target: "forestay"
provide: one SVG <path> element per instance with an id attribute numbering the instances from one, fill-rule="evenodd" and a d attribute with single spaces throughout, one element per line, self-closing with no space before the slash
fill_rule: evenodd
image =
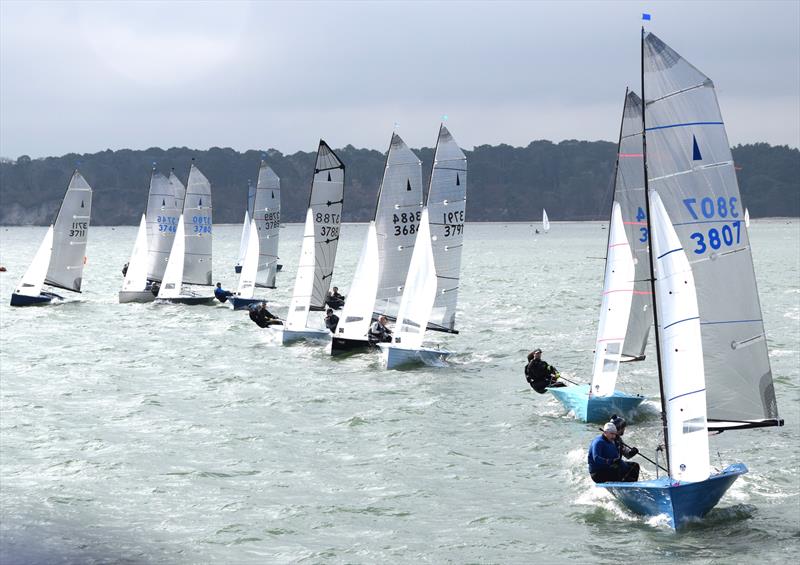
<path id="1" fill-rule="evenodd" d="M 53 244 L 54 230 L 52 224 L 48 229 L 31 263 L 23 276 L 14 292 L 19 295 L 37 297 L 41 293 L 51 256 Z"/>
<path id="2" fill-rule="evenodd" d="M 460 275 L 464 233 L 467 180 L 467 158 L 445 126 L 441 125 L 438 138 L 427 201 L 430 223 L 431 241 L 437 279 L 437 290 L 428 328 L 433 329 L 454 330 Z"/>
<path id="3" fill-rule="evenodd" d="M 152 280 L 158 281 L 162 280 L 177 228 L 178 218 L 182 211 L 183 199 L 183 186 L 180 185 L 181 198 L 179 204 L 176 195 L 176 188 L 181 181 L 172 182 L 162 174 L 154 171 L 151 176 L 146 214 L 148 249 L 147 277 Z"/>
<path id="4" fill-rule="evenodd" d="M 649 32 L 644 39 L 644 75 L 646 111 L 648 180 L 650 188 L 658 192 L 691 264 L 697 290 L 707 386 L 709 428 L 742 427 L 778 424 L 778 414 L 748 235 L 743 223 L 744 214 L 731 153 L 712 81 L 655 36 Z"/>
<path id="5" fill-rule="evenodd" d="M 255 289 L 255 282 L 257 273 L 259 258 L 259 241 L 255 220 L 251 220 L 250 224 L 247 231 L 248 235 L 248 239 L 245 252 L 241 263 L 242 267 L 237 290 L 237 296 L 244 299 L 253 298 Z"/>
<path id="6" fill-rule="evenodd" d="M 189 284 L 212 285 L 212 207 L 211 186 L 209 181 L 193 163 L 190 170 L 187 186 L 183 215 L 185 228 L 185 249 L 183 282 Z"/>
<path id="7" fill-rule="evenodd" d="M 91 211 L 92 197 L 92 190 L 82 175 L 76 170 L 71 179 L 53 228 L 53 246 L 45 282 L 53 286 L 80 293 Z"/>
<path id="8" fill-rule="evenodd" d="M 158 298 L 176 298 L 181 295 L 184 270 L 184 265 L 185 243 L 186 239 L 183 214 L 180 214 L 176 232 L 163 280 L 159 289 Z"/>
<path id="9" fill-rule="evenodd" d="M 633 92 L 629 91 L 626 95 L 622 120 L 614 190 L 614 202 L 619 204 L 627 240 L 632 251 L 635 268 L 635 280 L 630 312 L 623 350 L 623 357 L 632 358 L 643 358 L 650 328 L 653 324 L 652 303 L 652 294 L 650 282 L 647 229 L 646 203 L 645 199 L 642 136 L 642 112 L 641 99 Z"/>
<path id="10" fill-rule="evenodd" d="M 365 241 L 356 268 L 346 303 L 345 303 L 337 330 L 336 337 L 355 340 L 366 340 L 368 330 L 372 320 L 373 307 L 378 285 L 378 266 L 379 258 L 377 233 L 374 220 L 369 225 Z"/>
<path id="11" fill-rule="evenodd" d="M 258 230 L 260 255 L 256 281 L 256 286 L 261 287 L 275 288 L 278 256 L 278 251 L 280 220 L 280 179 L 268 165 L 262 161 L 259 172 L 256 191 L 253 216 Z"/>
<path id="12" fill-rule="evenodd" d="M 630 310 L 633 293 L 633 281 L 635 270 L 633 259 L 623 223 L 620 204 L 615 202 L 612 209 L 604 281 L 603 293 L 597 334 L 591 392 L 595 396 L 608 396 L 614 393 Z"/>
<path id="13" fill-rule="evenodd" d="M 653 252 L 655 256 L 655 289 L 660 329 L 661 375 L 664 398 L 661 403 L 666 407 L 669 470 L 670 478 L 683 481 L 703 481 L 710 475 L 708 434 L 706 420 L 706 391 L 703 352 L 697 296 L 691 267 L 681 243 L 658 194 L 651 190 L 651 223 Z"/>
<path id="14" fill-rule="evenodd" d="M 311 309 L 323 309 L 332 278 L 339 240 L 343 202 L 345 167 L 336 155 L 322 139 L 319 145 L 309 201 L 309 209 L 313 212 L 314 257 L 315 265 L 313 277 L 313 286 L 310 302 Z"/>
<path id="15" fill-rule="evenodd" d="M 147 283 L 148 253 L 147 228 L 146 217 L 143 213 L 141 219 L 136 238 L 126 272 L 122 287 L 123 292 L 141 291 L 146 289 Z"/>
<path id="16" fill-rule="evenodd" d="M 373 311 L 395 318 L 412 254 L 414 241 L 421 217 L 422 195 L 421 162 L 396 133 L 392 137 L 380 190 L 375 217 L 375 225 L 378 239 L 379 275 L 377 295 Z"/>
<path id="17" fill-rule="evenodd" d="M 422 212 L 419 228 L 398 312 L 394 343 L 408 349 L 416 349 L 421 346 L 437 292 L 437 278 L 431 239 L 428 209 L 424 208 Z"/>

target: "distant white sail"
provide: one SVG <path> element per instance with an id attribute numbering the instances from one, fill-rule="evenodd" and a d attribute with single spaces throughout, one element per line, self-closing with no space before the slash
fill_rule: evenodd
<path id="1" fill-rule="evenodd" d="M 375 218 L 375 225 L 378 238 L 379 270 L 378 288 L 374 311 L 392 317 L 396 316 L 421 217 L 423 203 L 422 194 L 421 162 L 396 133 L 392 137 L 380 190 Z"/>
<path id="2" fill-rule="evenodd" d="M 614 203 L 612 211 L 608 244 L 602 301 L 596 342 L 591 394 L 595 396 L 608 396 L 614 393 L 630 312 L 634 288 L 635 266 L 623 223 L 620 203 Z"/>
<path id="3" fill-rule="evenodd" d="M 364 340 L 372 320 L 373 307 L 378 285 L 378 265 L 379 259 L 378 246 L 378 239 L 374 220 L 369 225 L 366 238 L 360 255 L 346 302 L 337 328 L 336 337 L 355 340 Z"/>
<path id="4" fill-rule="evenodd" d="M 123 292 L 141 291 L 145 289 L 147 285 L 148 253 L 147 228 L 146 216 L 143 214 L 141 219 L 136 238 L 123 283 L 122 288 Z"/>
<path id="5" fill-rule="evenodd" d="M 430 318 L 436 296 L 437 278 L 432 246 L 428 209 L 423 208 L 419 227 L 401 301 L 399 307 L 395 329 L 394 342 L 404 348 L 413 349 L 419 348 L 422 344 L 424 334 Z"/>
<path id="6" fill-rule="evenodd" d="M 547 213 L 545 209 L 543 209 L 542 218 L 542 224 L 543 230 L 546 234 L 548 232 L 550 228 L 550 224 Z"/>
<path id="7" fill-rule="evenodd" d="M 280 179 L 266 163 L 262 161 L 259 172 L 254 203 L 253 219 L 256 221 L 259 237 L 260 257 L 256 282 L 256 286 L 261 287 L 274 288 L 276 283 L 281 205 L 280 186 Z"/>
<path id="8" fill-rule="evenodd" d="M 176 298 L 181 295 L 184 267 L 185 242 L 186 238 L 182 213 L 179 217 L 176 235 L 174 239 L 172 248 L 162 282 L 158 294 L 158 298 Z"/>
<path id="9" fill-rule="evenodd" d="M 76 170 L 72 177 L 54 225 L 53 246 L 45 282 L 50 285 L 80 293 L 92 203 L 92 190 L 82 175 Z"/>
<path id="10" fill-rule="evenodd" d="M 257 274 L 259 259 L 259 240 L 255 220 L 251 220 L 248 232 L 248 239 L 245 252 L 241 263 L 242 267 L 237 292 L 237 296 L 241 298 L 253 298 L 255 289 L 255 283 Z"/>
<path id="11" fill-rule="evenodd" d="M 657 192 L 650 190 L 652 241 L 656 272 L 655 280 L 661 359 L 663 390 L 668 433 L 669 473 L 671 478 L 683 481 L 702 481 L 710 476 L 709 449 L 706 415 L 706 387 L 699 310 L 692 269 L 667 212 Z"/>
<path id="12" fill-rule="evenodd" d="M 748 228 L 750 227 L 750 220 L 749 209 L 745 208 L 744 217 L 745 227 Z"/>
<path id="13" fill-rule="evenodd" d="M 15 294 L 32 297 L 38 297 L 41 293 L 50 260 L 53 245 L 54 227 L 50 225 L 31 263 L 17 286 L 15 290 Z"/>
<path id="14" fill-rule="evenodd" d="M 211 186 L 209 181 L 193 163 L 190 169 L 183 212 L 185 231 L 185 251 L 183 273 L 183 282 L 189 284 L 212 285 L 212 207 Z M 177 234 L 183 233 L 178 229 Z"/>

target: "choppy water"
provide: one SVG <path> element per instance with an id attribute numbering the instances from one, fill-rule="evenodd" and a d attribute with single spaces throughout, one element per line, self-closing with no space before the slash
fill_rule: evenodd
<path id="1" fill-rule="evenodd" d="M 744 461 L 750 468 L 704 521 L 679 534 L 627 512 L 586 477 L 585 454 L 596 427 L 571 420 L 553 398 L 532 393 L 522 375 L 525 354 L 535 346 L 570 379 L 585 379 L 591 365 L 606 235 L 597 223 L 555 224 L 549 235 L 534 236 L 530 225 L 469 224 L 466 235 L 458 336 L 440 337 L 455 354 L 449 368 L 384 372 L 376 355 L 333 360 L 320 346 L 281 347 L 240 313 L 225 308 L 117 304 L 121 270 L 135 238 L 135 227 L 92 227 L 81 301 L 39 308 L 9 308 L 9 296 L 39 244 L 45 228 L 2 228 L 0 262 L 10 270 L 0 276 L 0 525 L 0 562 L 245 563 L 562 563 L 605 562 L 782 563 L 800 550 L 800 387 L 800 222 L 755 221 L 751 234 L 778 401 L 786 427 L 726 433 L 712 439 L 713 464 Z M 626 440 L 651 456 L 656 443 L 658 394 L 652 359 L 625 367 L 620 386 L 651 398 L 644 416 L 627 430 Z M 285 309 L 292 288 L 302 228 L 293 224 L 282 231 L 281 254 L 285 267 L 270 298 Z M 215 278 L 232 288 L 240 228 L 220 225 L 215 238 Z M 335 281 L 346 292 L 365 230 L 363 225 L 344 225 Z"/>

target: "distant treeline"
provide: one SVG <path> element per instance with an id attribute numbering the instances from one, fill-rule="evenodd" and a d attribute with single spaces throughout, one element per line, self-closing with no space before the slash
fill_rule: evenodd
<path id="1" fill-rule="evenodd" d="M 212 184 L 215 223 L 239 223 L 242 219 L 246 202 L 248 180 L 255 181 L 262 156 L 281 178 L 283 222 L 303 222 L 308 199 L 315 151 L 284 155 L 276 150 L 238 152 L 229 148 L 212 148 L 206 151 L 184 148 L 123 150 L 37 159 L 26 156 L 0 162 L 0 225 L 45 225 L 52 222 L 76 163 L 94 190 L 92 218 L 93 225 L 135 225 L 145 207 L 152 164 L 167 174 L 172 168 L 185 183 L 192 158 Z M 467 221 L 539 221 L 544 206 L 551 220 L 603 220 L 609 215 L 616 143 L 567 140 L 557 144 L 542 139 L 523 147 L 481 145 L 468 152 L 468 179 Z M 800 150 L 760 143 L 735 146 L 733 150 L 743 201 L 753 217 L 800 216 Z M 377 150 L 357 149 L 350 145 L 336 151 L 347 167 L 343 221 L 368 221 L 373 215 L 386 156 Z M 427 187 L 434 149 L 424 148 L 415 151 L 423 163 L 423 179 Z"/>

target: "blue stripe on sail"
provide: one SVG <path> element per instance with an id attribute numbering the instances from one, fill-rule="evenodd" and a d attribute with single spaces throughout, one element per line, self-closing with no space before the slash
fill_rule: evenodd
<path id="1" fill-rule="evenodd" d="M 728 218 L 718 219 L 710 220 L 673 223 L 673 226 L 696 225 L 703 224 L 735 223 L 738 222 L 742 222 L 743 220 L 736 218 L 732 220 Z"/>
<path id="2" fill-rule="evenodd" d="M 681 397 L 697 393 L 702 392 L 706 390 L 705 388 L 698 390 L 681 394 L 669 399 L 668 402 L 676 399 Z"/>
<path id="3" fill-rule="evenodd" d="M 669 251 L 657 257 L 657 261 L 658 260 L 664 257 L 669 254 L 679 251 L 681 251 L 684 249 L 681 247 Z"/>
<path id="4" fill-rule="evenodd" d="M 679 320 L 668 325 L 663 328 L 665 330 L 668 328 L 680 323 L 693 320 L 699 319 L 699 315 L 694 317 L 688 318 L 680 320 Z"/>
<path id="5" fill-rule="evenodd" d="M 710 321 L 702 322 L 701 321 L 701 325 L 714 325 L 719 324 L 742 323 L 750 323 L 763 322 L 763 319 L 747 319 L 745 320 L 732 320 L 716 321 L 708 322 Z"/>
<path id="6" fill-rule="evenodd" d="M 670 128 L 679 127 L 693 126 L 698 125 L 724 125 L 724 122 L 690 122 L 686 123 L 673 124 L 662 126 L 658 126 L 646 128 L 646 131 L 651 131 Z"/>

